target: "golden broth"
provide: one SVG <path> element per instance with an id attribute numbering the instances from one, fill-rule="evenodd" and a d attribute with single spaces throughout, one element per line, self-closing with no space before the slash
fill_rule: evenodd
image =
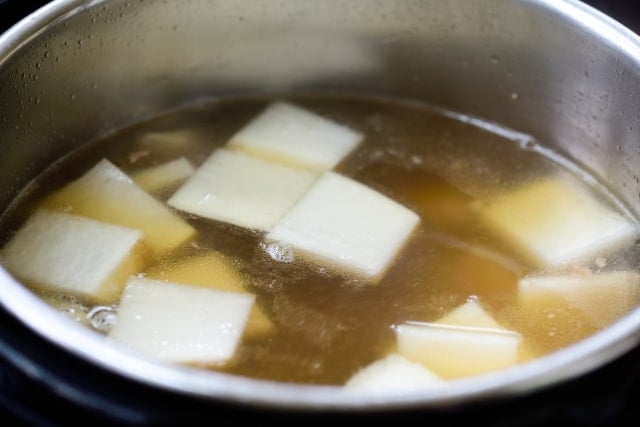
<path id="1" fill-rule="evenodd" d="M 214 249 L 222 253 L 248 278 L 246 289 L 257 295 L 257 304 L 272 322 L 274 329 L 266 334 L 244 338 L 232 360 L 223 367 L 204 367 L 257 378 L 316 384 L 342 384 L 361 368 L 394 350 L 395 340 L 394 326 L 409 321 L 432 322 L 473 297 L 503 326 L 522 334 L 526 349 L 521 356 L 522 361 L 551 352 L 597 332 L 582 313 L 553 306 L 543 313 L 525 313 L 517 307 L 518 278 L 536 271 L 528 261 L 483 229 L 471 207 L 475 199 L 482 199 L 547 174 L 559 174 L 586 187 L 576 170 L 564 170 L 559 159 L 520 135 L 420 104 L 359 97 L 298 96 L 286 98 L 298 105 L 364 133 L 365 141 L 336 167 L 336 171 L 353 178 L 408 207 L 422 218 L 418 229 L 379 283 L 371 286 L 325 267 L 300 261 L 278 263 L 268 255 L 260 232 L 180 213 L 198 232 L 196 240 L 165 256 L 153 259 L 142 273 L 163 279 L 164 272 L 183 258 L 195 258 Z M 57 162 L 31 185 L 1 218 L 5 242 L 45 196 L 83 174 L 100 159 L 107 158 L 128 174 L 183 156 L 197 166 L 270 102 L 268 98 L 241 98 L 207 102 L 182 108 L 110 134 Z M 85 316 L 94 308 L 87 301 L 34 287 L 34 291 L 71 317 L 92 328 Z M 605 255 L 606 261 L 571 268 L 606 269 L 632 269 L 639 254 L 629 251 Z M 154 195 L 166 202 L 174 187 Z M 609 199 L 606 206 L 618 209 Z"/>

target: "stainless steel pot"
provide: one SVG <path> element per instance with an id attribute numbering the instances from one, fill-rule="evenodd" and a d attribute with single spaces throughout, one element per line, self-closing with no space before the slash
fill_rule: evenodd
<path id="1" fill-rule="evenodd" d="M 423 100 L 530 134 L 543 144 L 584 166 L 614 191 L 633 214 L 640 214 L 640 38 L 621 25 L 577 0 L 368 0 L 250 0 L 149 0 L 56 0 L 29 16 L 0 37 L 0 210 L 8 206 L 20 189 L 57 158 L 101 134 L 153 114 L 204 97 L 305 90 L 344 91 Z M 287 385 L 161 365 L 124 353 L 105 344 L 99 337 L 69 322 L 29 292 L 5 271 L 0 269 L 0 302 L 6 317 L 56 355 L 69 355 L 75 366 L 100 377 L 188 402 L 295 413 L 325 412 L 346 414 L 412 410 L 433 411 L 547 392 L 586 375 L 627 354 L 640 340 L 640 308 L 605 330 L 565 350 L 515 368 L 463 381 L 450 390 L 379 399 L 341 395 L 332 387 Z M 65 398 L 82 400 L 69 384 L 55 385 L 62 377 L 37 374 L 42 355 L 19 348 L 15 340 L 3 347 L 4 355 L 33 380 L 52 381 L 50 387 Z M 137 419 L 135 398 L 121 417 Z"/>

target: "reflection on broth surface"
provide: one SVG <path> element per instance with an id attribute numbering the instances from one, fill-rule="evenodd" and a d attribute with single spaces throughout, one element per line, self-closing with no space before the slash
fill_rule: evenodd
<path id="1" fill-rule="evenodd" d="M 276 381 L 343 385 L 358 390 L 443 386 L 448 380 L 492 371 L 547 354 L 593 334 L 630 310 L 640 300 L 640 279 L 637 272 L 636 224 L 608 196 L 585 184 L 585 174 L 524 136 L 425 105 L 370 98 L 305 95 L 283 99 L 249 98 L 219 100 L 185 107 L 110 134 L 65 157 L 42 174 L 4 214 L 2 261 L 6 268 L 64 314 L 111 339 L 162 360 Z M 48 247 L 56 256 L 42 254 Z"/>

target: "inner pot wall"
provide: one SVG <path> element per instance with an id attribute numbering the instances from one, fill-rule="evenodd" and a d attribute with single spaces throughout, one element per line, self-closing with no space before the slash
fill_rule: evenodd
<path id="1" fill-rule="evenodd" d="M 640 44 L 633 33 L 578 1 L 408 0 L 341 1 L 337 0 L 175 1 L 57 1 L 52 2 L 0 38 L 0 139 L 0 206 L 6 207 L 24 185 L 60 156 L 105 132 L 196 99 L 233 95 L 315 90 L 373 94 L 426 101 L 530 134 L 543 144 L 577 161 L 609 186 L 633 213 L 639 213 L 640 182 L 636 165 L 640 159 L 639 134 Z M 412 402 L 372 402 L 381 407 L 448 405 L 481 395 L 498 393 L 528 391 L 591 370 L 622 354 L 637 343 L 640 315 L 637 310 L 603 337 L 598 337 L 548 362 L 542 361 L 527 372 L 468 386 L 463 395 L 416 397 Z M 371 402 L 336 402 L 325 392 L 307 394 L 271 385 L 256 388 L 251 381 L 236 379 L 231 385 L 190 378 L 185 383 L 182 371 L 153 367 L 164 376 L 151 379 L 163 386 L 228 399 L 236 403 L 310 407 L 371 407 Z M 114 369 L 122 359 L 128 364 L 124 376 L 138 371 L 141 377 L 148 367 L 105 348 L 100 356 L 77 344 L 93 338 L 60 322 L 3 271 L 0 277 L 7 289 L 0 302 L 13 315 L 47 338 L 61 339 L 61 346 L 82 357 Z"/>

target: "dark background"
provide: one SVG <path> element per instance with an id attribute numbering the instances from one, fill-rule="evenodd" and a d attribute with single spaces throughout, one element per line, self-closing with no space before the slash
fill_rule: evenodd
<path id="1" fill-rule="evenodd" d="M 609 15 L 636 32 L 640 33 L 640 0 L 585 0 L 584 2 L 591 5 Z M 32 11 L 49 2 L 48 1 L 38 0 L 0 0 L 0 31 L 4 31 L 11 25 Z"/>
<path id="2" fill-rule="evenodd" d="M 638 33 L 640 33 L 640 1 L 636 0 L 590 0 L 584 2 L 598 9 Z"/>
<path id="3" fill-rule="evenodd" d="M 214 408 L 164 395 L 135 384 L 122 385 L 109 375 L 98 371 L 78 360 L 68 360 L 68 356 L 56 349 L 41 347 L 42 343 L 26 338 L 28 332 L 0 308 L 0 378 L 0 426 L 24 425 L 47 426 L 87 424 L 93 427 L 100 425 L 184 425 L 216 424 L 243 421 L 262 424 L 273 422 L 301 424 L 309 421 L 328 422 L 330 417 L 321 413 L 303 416 L 267 413 L 226 406 Z M 615 362 L 587 376 L 559 388 L 522 399 L 516 399 L 462 412 L 454 410 L 436 414 L 426 414 L 418 412 L 397 414 L 372 414 L 354 419 L 342 416 L 339 421 L 348 423 L 352 421 L 381 421 L 385 423 L 417 423 L 421 426 L 470 424 L 476 426 L 512 427 L 551 424 L 565 427 L 590 426 L 640 427 L 640 347 Z M 585 1 L 640 35 L 640 0 L 590 0 Z M 0 33 L 49 1 L 27 0 L 0 0 Z M 86 396 L 73 395 L 74 403 L 43 385 L 55 383 L 63 377 L 68 382 L 87 392 Z M 24 372 L 14 369 L 24 359 L 22 355 L 11 351 L 12 348 L 25 348 L 29 355 L 35 355 L 36 370 Z M 56 371 L 61 360 L 68 369 L 61 373 Z M 206 413 L 207 419 L 198 418 Z"/>

